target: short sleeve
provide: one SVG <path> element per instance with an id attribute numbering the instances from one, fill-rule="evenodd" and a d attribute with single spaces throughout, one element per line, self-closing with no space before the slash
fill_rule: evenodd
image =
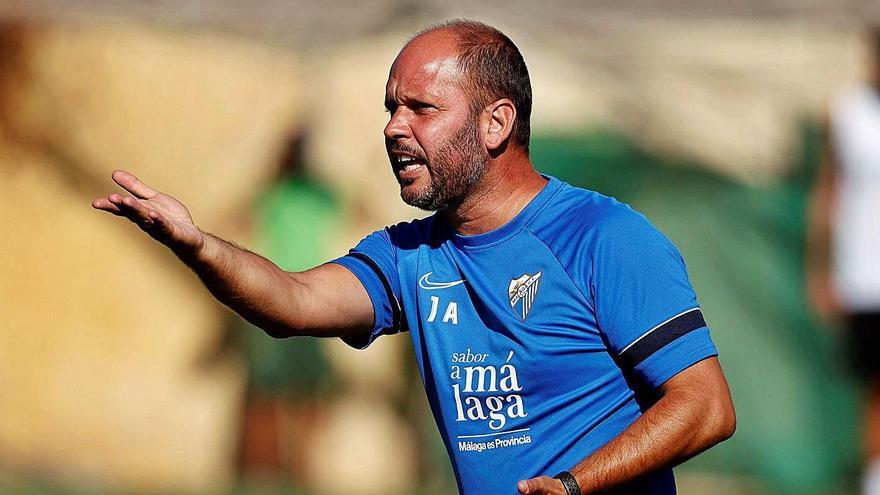
<path id="1" fill-rule="evenodd" d="M 371 233 L 361 241 L 346 255 L 331 261 L 348 269 L 357 277 L 366 290 L 372 302 L 374 313 L 374 324 L 368 335 L 341 338 L 346 344 L 358 349 L 365 349 L 380 335 L 398 333 L 401 329 L 400 283 L 397 272 L 394 248 L 388 229 Z"/>
<path id="2" fill-rule="evenodd" d="M 602 221 L 594 250 L 590 286 L 594 299 L 597 322 L 619 364 L 632 371 L 651 387 L 658 387 L 679 372 L 701 360 L 718 354 L 688 278 L 683 258 L 673 244 L 640 214 L 626 207 L 622 207 Z"/>

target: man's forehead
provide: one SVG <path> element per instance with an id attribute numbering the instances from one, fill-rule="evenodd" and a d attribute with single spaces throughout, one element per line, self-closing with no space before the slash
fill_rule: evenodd
<path id="1" fill-rule="evenodd" d="M 434 31 L 422 35 L 409 42 L 400 52 L 392 65 L 389 75 L 389 84 L 394 80 L 400 82 L 409 81 L 427 83 L 448 78 L 456 79 L 459 74 L 458 57 L 458 49 L 454 38 L 446 33 Z"/>

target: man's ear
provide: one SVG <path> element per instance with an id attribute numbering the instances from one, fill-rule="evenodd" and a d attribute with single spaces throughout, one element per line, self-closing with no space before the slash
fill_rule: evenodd
<path id="1" fill-rule="evenodd" d="M 485 141 L 485 145 L 490 152 L 502 149 L 506 144 L 512 132 L 516 117 L 516 109 L 513 103 L 510 99 L 505 98 L 496 101 L 485 108 L 484 113 L 486 126 L 484 131 Z"/>

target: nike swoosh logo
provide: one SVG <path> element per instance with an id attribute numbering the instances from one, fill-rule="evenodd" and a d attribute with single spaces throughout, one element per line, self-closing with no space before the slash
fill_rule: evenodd
<path id="1" fill-rule="evenodd" d="M 419 286 L 420 287 L 427 290 L 443 289 L 452 287 L 461 284 L 465 281 L 464 279 L 455 281 L 445 282 L 434 282 L 429 280 L 429 276 L 434 272 L 428 272 L 421 277 L 418 282 Z"/>

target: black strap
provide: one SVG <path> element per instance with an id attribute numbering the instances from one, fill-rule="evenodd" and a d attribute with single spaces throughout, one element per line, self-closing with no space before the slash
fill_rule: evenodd
<path id="1" fill-rule="evenodd" d="M 566 490 L 568 495 L 582 495 L 578 484 L 574 476 L 568 471 L 563 471 L 552 477 L 561 481 Z"/>
<path id="2" fill-rule="evenodd" d="M 684 335 L 707 325 L 699 308 L 695 308 L 678 315 L 651 330 L 620 354 L 621 361 L 631 369 L 635 367 L 654 353 Z"/>

